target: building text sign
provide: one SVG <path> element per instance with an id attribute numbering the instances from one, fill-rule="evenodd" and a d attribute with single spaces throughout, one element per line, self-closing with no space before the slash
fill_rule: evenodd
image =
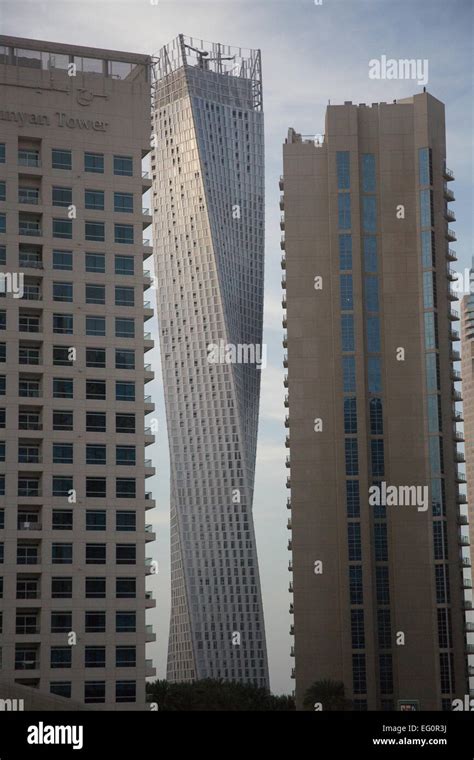
<path id="1" fill-rule="evenodd" d="M 55 126 L 60 127 L 89 131 L 99 131 L 103 132 L 107 129 L 109 122 L 103 120 L 71 116 L 64 112 L 55 112 L 54 116 Z M 44 126 L 51 126 L 51 120 L 49 115 L 11 110 L 0 110 L 0 120 L 17 122 L 21 126 L 27 125 Z"/>

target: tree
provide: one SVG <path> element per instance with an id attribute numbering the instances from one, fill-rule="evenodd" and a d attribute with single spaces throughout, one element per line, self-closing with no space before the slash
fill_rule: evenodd
<path id="1" fill-rule="evenodd" d="M 147 683 L 147 702 L 157 702 L 159 711 L 287 711 L 295 709 L 293 697 L 283 695 L 279 696 L 273 695 L 267 689 L 248 684 L 217 679 L 204 679 L 198 681 L 182 683 L 173 683 L 163 680 L 158 680 L 152 683 Z"/>
<path id="2" fill-rule="evenodd" d="M 352 702 L 345 698 L 345 688 L 343 682 L 329 679 L 325 679 L 315 682 L 307 689 L 303 701 L 303 707 L 307 710 L 314 710 L 316 704 L 320 704 L 323 711 L 346 711 L 352 709 Z"/>

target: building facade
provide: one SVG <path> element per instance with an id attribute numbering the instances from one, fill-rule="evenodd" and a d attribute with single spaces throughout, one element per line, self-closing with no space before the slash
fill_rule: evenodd
<path id="1" fill-rule="evenodd" d="M 287 385 L 289 467 L 292 593 L 296 694 L 299 707 L 312 683 L 325 679 L 342 681 L 355 710 L 394 710 L 410 706 L 424 710 L 450 709 L 452 699 L 468 693 L 465 610 L 472 607 L 464 589 L 471 586 L 466 497 L 458 491 L 466 477 L 457 470 L 465 456 L 457 451 L 460 391 L 456 389 L 459 333 L 452 325 L 460 316 L 450 308 L 457 296 L 450 283 L 456 278 L 449 264 L 457 259 L 449 244 L 456 238 L 448 223 L 455 218 L 447 203 L 454 198 L 448 183 L 454 178 L 446 165 L 444 105 L 424 92 L 392 103 L 328 106 L 324 136 L 305 138 L 291 130 L 284 146 L 284 175 L 282 180 L 284 299 Z"/>
<path id="2" fill-rule="evenodd" d="M 461 304 L 461 333 L 462 363 L 461 367 L 462 375 L 462 384 L 465 448 L 467 492 L 469 511 L 469 521 L 471 542 L 472 544 L 474 519 L 472 510 L 474 502 L 474 265 L 469 272 L 469 293 L 464 295 Z"/>
<path id="3" fill-rule="evenodd" d="M 153 312 L 142 296 L 152 279 L 143 272 L 143 259 L 151 256 L 152 246 L 142 240 L 142 230 L 151 223 L 150 212 L 142 209 L 142 194 L 151 187 L 151 179 L 142 176 L 142 158 L 149 152 L 150 116 L 150 60 L 147 56 L 0 36 L 0 273 L 3 289 L 0 305 L 0 552 L 0 644 L 2 675 L 6 680 L 89 705 L 94 709 L 145 709 L 145 677 L 155 672 L 145 657 L 145 644 L 155 636 L 145 624 L 145 610 L 155 604 L 145 591 L 145 543 L 154 538 L 145 520 L 146 510 L 155 505 L 145 489 L 145 478 L 154 473 L 150 461 L 144 458 L 145 446 L 154 439 L 144 428 L 144 415 L 154 409 L 143 387 L 154 376 L 142 356 L 154 344 L 142 327 Z"/>
<path id="4" fill-rule="evenodd" d="M 260 382 L 263 308 L 264 239 L 264 185 L 263 124 L 260 53 L 180 37 L 159 52 L 154 95 L 154 147 L 152 162 L 159 328 L 171 467 L 171 581 L 172 603 L 168 657 L 168 680 L 184 681 L 209 677 L 268 685 L 264 624 L 252 512 Z"/>

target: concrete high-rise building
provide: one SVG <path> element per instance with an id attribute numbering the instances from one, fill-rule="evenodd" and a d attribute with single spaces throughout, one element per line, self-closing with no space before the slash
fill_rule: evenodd
<path id="1" fill-rule="evenodd" d="M 268 685 L 264 624 L 252 512 L 260 382 L 263 306 L 264 241 L 264 169 L 262 94 L 260 52 L 190 39 L 181 36 L 160 51 L 154 95 L 154 150 L 152 154 L 154 222 L 159 325 L 171 467 L 171 581 L 172 603 L 168 657 L 168 678 L 174 682 L 211 677 Z"/>
<path id="2" fill-rule="evenodd" d="M 462 386 L 465 447 L 467 491 L 469 510 L 469 520 L 471 543 L 474 538 L 474 515 L 473 511 L 474 501 L 474 260 L 473 265 L 469 272 L 469 293 L 462 298 L 461 309 Z"/>
<path id="3" fill-rule="evenodd" d="M 148 56 L 1 36 L 0 45 L 0 275 L 4 290 L 0 308 L 0 605 L 0 648 L 2 679 L 90 705 L 94 709 L 145 709 L 145 676 L 155 674 L 150 662 L 145 660 L 145 644 L 155 636 L 145 624 L 145 609 L 154 605 L 145 589 L 145 543 L 155 538 L 145 523 L 146 510 L 155 505 L 145 490 L 145 478 L 154 473 L 150 461 L 144 459 L 145 445 L 154 440 L 144 429 L 144 415 L 154 408 L 144 393 L 144 384 L 154 376 L 142 356 L 153 344 L 142 323 L 153 315 L 151 305 L 143 303 L 143 290 L 152 283 L 141 262 L 152 254 L 152 246 L 142 240 L 142 229 L 151 223 L 150 212 L 142 210 L 142 194 L 151 187 L 151 179 L 142 175 L 142 159 L 150 150 L 150 60 Z"/>
<path id="4" fill-rule="evenodd" d="M 446 167 L 444 105 L 424 92 L 392 103 L 328 106 L 324 136 L 306 138 L 290 130 L 284 149 L 282 241 L 287 335 L 288 438 L 291 498 L 292 603 L 297 703 L 301 706 L 306 690 L 316 681 L 330 679 L 344 683 L 346 697 L 360 710 L 401 709 L 406 704 L 425 710 L 450 709 L 452 698 L 466 695 L 468 686 L 464 610 L 472 608 L 463 591 L 470 586 L 466 498 L 458 490 L 465 477 L 457 471 L 463 455 L 457 452 L 460 392 L 456 389 L 459 333 L 452 326 L 459 315 L 450 308 L 457 296 L 450 283 L 455 277 L 449 263 L 457 259 L 449 244 L 456 237 L 449 227 L 452 173 Z"/>

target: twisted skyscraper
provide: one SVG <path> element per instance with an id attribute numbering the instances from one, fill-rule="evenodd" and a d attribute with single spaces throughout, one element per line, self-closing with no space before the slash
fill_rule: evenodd
<path id="1" fill-rule="evenodd" d="M 171 569 L 172 603 L 168 659 L 168 680 L 181 681 L 210 677 L 268 685 L 264 624 L 252 513 L 257 432 L 263 311 L 264 241 L 264 182 L 263 123 L 260 53 L 181 37 L 161 50 L 155 72 L 153 177 L 154 183 L 155 239 L 159 325 L 171 466 Z"/>

